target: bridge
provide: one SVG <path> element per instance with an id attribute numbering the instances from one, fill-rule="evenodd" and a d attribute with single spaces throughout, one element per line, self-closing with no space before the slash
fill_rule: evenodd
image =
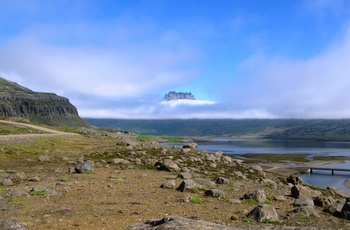
<path id="1" fill-rule="evenodd" d="M 334 175 L 334 172 L 337 171 L 346 172 L 350 172 L 350 169 L 346 169 L 332 168 L 326 168 L 316 167 L 312 167 L 314 168 L 310 168 L 310 174 L 311 174 L 316 170 L 327 171 L 331 171 L 332 175 Z"/>

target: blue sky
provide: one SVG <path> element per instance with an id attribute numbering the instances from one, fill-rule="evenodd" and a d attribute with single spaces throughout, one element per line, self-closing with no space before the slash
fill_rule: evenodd
<path id="1" fill-rule="evenodd" d="M 174 1 L 164 0 L 61 0 L 53 1 L 31 0 L 0 0 L 0 76 L 37 91 L 52 92 L 68 98 L 77 107 L 81 117 L 136 118 L 350 118 L 350 9 L 350 0 L 288 0 L 284 1 L 270 0 L 178 0 Z M 171 103 L 162 102 L 163 95 L 170 91 L 192 92 L 197 99 L 196 103 L 183 102 Z"/>

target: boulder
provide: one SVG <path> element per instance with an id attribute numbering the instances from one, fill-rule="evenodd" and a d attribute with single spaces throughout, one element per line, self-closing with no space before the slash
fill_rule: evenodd
<path id="1" fill-rule="evenodd" d="M 208 196 L 220 198 L 225 198 L 225 194 L 222 190 L 216 189 L 209 189 L 211 190 L 206 190 L 205 193 L 206 196 Z"/>
<path id="2" fill-rule="evenodd" d="M 272 205 L 268 204 L 260 204 L 251 211 L 248 215 L 249 218 L 253 218 L 257 221 L 259 222 L 263 222 L 264 220 L 275 221 L 279 221 L 278 215 L 276 210 Z"/>
<path id="3" fill-rule="evenodd" d="M 320 217 L 317 211 L 315 210 L 314 205 L 314 201 L 310 198 L 300 198 L 296 200 L 293 205 L 297 208 L 294 209 L 295 214 L 296 213 L 302 214 L 306 216 L 311 216 Z"/>
<path id="4" fill-rule="evenodd" d="M 114 164 L 130 164 L 130 161 L 120 158 L 115 158 L 113 159 L 112 159 L 111 163 Z"/>
<path id="5" fill-rule="evenodd" d="M 159 187 L 164 188 L 171 189 L 175 188 L 176 185 L 175 180 L 174 180 L 171 179 L 166 181 Z"/>
<path id="6" fill-rule="evenodd" d="M 186 148 L 191 149 L 195 149 L 193 150 L 197 149 L 198 145 L 197 143 L 188 143 L 184 145 L 183 146 L 184 150 Z"/>
<path id="7" fill-rule="evenodd" d="M 183 181 L 176 190 L 183 192 L 186 191 L 193 191 L 198 188 L 201 188 L 201 185 L 197 184 L 195 181 L 191 180 L 183 180 Z"/>
<path id="8" fill-rule="evenodd" d="M 28 230 L 28 228 L 24 226 L 24 225 L 19 222 L 15 220 L 10 218 L 11 219 L 5 219 L 0 221 L 0 229 L 3 230 Z"/>
<path id="9" fill-rule="evenodd" d="M 313 207 L 314 207 L 314 203 L 312 199 L 310 198 L 300 198 L 296 200 L 293 205 L 296 207 L 308 206 Z"/>
<path id="10" fill-rule="evenodd" d="M 329 213 L 333 215 L 334 216 L 340 217 L 341 216 L 341 212 L 344 205 L 346 201 L 345 199 L 341 200 L 336 200 L 330 204 L 331 205 L 325 207 L 324 210 L 324 211 Z"/>
<path id="11" fill-rule="evenodd" d="M 192 174 L 188 172 L 181 172 L 178 177 L 182 179 L 191 179 L 192 178 Z"/>
<path id="12" fill-rule="evenodd" d="M 50 157 L 46 156 L 41 156 L 37 159 L 41 162 L 46 162 L 50 161 Z"/>
<path id="13" fill-rule="evenodd" d="M 294 185 L 298 185 L 303 183 L 302 179 L 297 175 L 296 174 L 292 174 L 290 175 L 286 178 L 286 180 L 289 184 L 290 183 Z"/>
<path id="14" fill-rule="evenodd" d="M 314 190 L 308 187 L 300 185 L 294 185 L 291 189 L 291 196 L 294 198 L 305 197 L 303 198 L 312 197 L 317 197 L 322 195 L 322 193 L 320 191 Z"/>
<path id="15" fill-rule="evenodd" d="M 340 214 L 341 218 L 343 218 L 349 220 L 350 220 L 350 198 L 347 198 L 345 203 L 344 206 L 343 206 Z"/>
<path id="16" fill-rule="evenodd" d="M 323 197 L 317 196 L 319 197 L 314 198 L 314 202 L 315 206 L 321 207 L 325 207 L 329 206 L 334 202 L 336 201 L 330 196 L 328 197 Z"/>
<path id="17" fill-rule="evenodd" d="M 169 159 L 167 159 L 160 162 L 158 162 L 154 165 L 156 166 L 158 170 L 173 171 L 177 172 L 180 171 L 180 168 L 176 163 Z"/>
<path id="18" fill-rule="evenodd" d="M 175 216 L 170 216 L 160 219 L 156 219 L 144 221 L 140 222 L 128 227 L 127 230 L 149 230 L 162 229 L 167 230 L 165 229 L 194 230 L 210 229 L 215 230 L 231 230 L 235 228 L 233 228 L 215 223 L 199 220 L 188 219 L 186 218 Z"/>
<path id="19" fill-rule="evenodd" d="M 258 201 L 260 203 L 264 203 L 266 199 L 266 196 L 264 190 L 258 189 L 257 190 L 249 191 L 244 194 L 243 198 L 246 199 L 252 199 Z"/>
<path id="20" fill-rule="evenodd" d="M 230 180 L 226 178 L 222 177 L 218 177 L 216 181 L 217 184 L 229 184 L 230 182 Z"/>
<path id="21" fill-rule="evenodd" d="M 95 171 L 94 168 L 94 162 L 89 160 L 88 160 L 84 162 L 79 164 L 75 167 L 75 172 L 80 173 L 93 173 Z"/>

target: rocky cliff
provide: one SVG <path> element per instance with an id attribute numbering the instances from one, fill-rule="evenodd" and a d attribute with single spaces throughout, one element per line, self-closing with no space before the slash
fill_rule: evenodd
<path id="1" fill-rule="evenodd" d="M 79 117 L 77 110 L 69 101 L 68 99 L 52 93 L 40 93 L 36 92 L 0 77 L 0 118 L 19 118 L 23 120 L 28 120 L 31 122 L 48 125 L 63 126 L 87 126 L 87 123 Z"/>
<path id="2" fill-rule="evenodd" d="M 170 91 L 169 93 L 164 96 L 163 100 L 167 101 L 178 100 L 196 100 L 194 96 L 190 91 L 190 93 L 186 92 L 187 93 L 181 92 Z"/>

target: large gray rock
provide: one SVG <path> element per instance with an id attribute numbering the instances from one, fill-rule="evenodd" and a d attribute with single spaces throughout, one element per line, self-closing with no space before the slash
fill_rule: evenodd
<path id="1" fill-rule="evenodd" d="M 204 230 L 202 229 L 211 230 L 231 230 L 235 228 L 233 228 L 210 222 L 200 220 L 196 220 L 188 219 L 176 216 L 170 216 L 160 219 L 149 220 L 142 222 L 138 223 L 128 227 L 127 230 Z"/>
<path id="2" fill-rule="evenodd" d="M 302 179 L 297 175 L 296 174 L 292 174 L 290 175 L 286 178 L 286 180 L 289 184 L 290 183 L 294 185 L 298 185 L 303 183 Z"/>
<path id="3" fill-rule="evenodd" d="M 345 199 L 341 200 L 337 200 L 333 202 L 328 206 L 327 205 L 324 209 L 324 211 L 329 213 L 333 215 L 334 216 L 339 217 L 341 216 L 341 212 L 344 205 L 346 201 Z"/>
<path id="4" fill-rule="evenodd" d="M 217 184 L 229 184 L 230 182 L 230 180 L 226 178 L 222 177 L 218 177 L 216 181 Z"/>
<path id="5" fill-rule="evenodd" d="M 244 194 L 243 198 L 246 199 L 252 199 L 258 201 L 260 203 L 264 203 L 266 199 L 266 196 L 264 190 L 258 189 L 257 190 L 249 191 Z"/>
<path id="6" fill-rule="evenodd" d="M 310 198 L 300 198 L 296 200 L 293 205 L 297 208 L 294 209 L 295 214 L 296 213 L 302 214 L 306 216 L 311 216 L 320 217 L 317 211 L 315 210 L 314 205 L 314 201 Z"/>
<path id="7" fill-rule="evenodd" d="M 264 220 L 275 221 L 279 221 L 278 215 L 276 210 L 272 205 L 268 204 L 260 204 L 251 211 L 248 215 L 249 218 L 253 218 L 257 221 L 259 222 L 263 222 Z"/>
<path id="8" fill-rule="evenodd" d="M 19 222 L 16 221 L 12 219 L 4 219 L 6 220 L 1 220 L 0 223 L 0 229 L 3 230 L 28 230 L 28 228 L 23 225 Z"/>
<path id="9" fill-rule="evenodd" d="M 176 184 L 175 180 L 171 179 L 168 180 L 161 184 L 163 185 L 159 186 L 162 188 L 172 189 L 175 188 Z"/>
<path id="10" fill-rule="evenodd" d="M 159 170 L 172 171 L 179 172 L 180 170 L 180 168 L 176 163 L 169 159 L 166 159 L 161 162 L 157 162 L 155 165 Z"/>
<path id="11" fill-rule="evenodd" d="M 190 180 L 183 180 L 183 181 L 179 186 L 177 189 L 177 190 L 182 192 L 187 191 L 195 191 L 193 190 L 203 187 L 195 182 L 196 181 Z"/>
<path id="12" fill-rule="evenodd" d="M 225 194 L 222 190 L 216 189 L 209 189 L 211 190 L 206 190 L 205 193 L 206 196 L 208 196 L 220 198 L 225 198 Z"/>
<path id="13" fill-rule="evenodd" d="M 300 185 L 294 185 L 291 189 L 291 195 L 293 198 L 297 198 L 301 197 L 305 198 L 310 197 L 317 197 L 322 195 L 322 193 L 320 191 L 314 190 L 308 187 Z"/>
<path id="14" fill-rule="evenodd" d="M 94 162 L 89 160 L 88 160 L 84 162 L 79 164 L 75 167 L 75 171 L 78 173 L 93 173 L 95 171 L 94 168 Z"/>
<path id="15" fill-rule="evenodd" d="M 183 144 L 183 148 L 196 149 L 197 149 L 198 145 L 197 143 L 188 143 L 184 145 Z"/>
<path id="16" fill-rule="evenodd" d="M 350 220 L 350 198 L 347 198 L 345 203 L 343 207 L 342 206 L 341 214 L 341 218 L 343 218 L 349 220 Z"/>

